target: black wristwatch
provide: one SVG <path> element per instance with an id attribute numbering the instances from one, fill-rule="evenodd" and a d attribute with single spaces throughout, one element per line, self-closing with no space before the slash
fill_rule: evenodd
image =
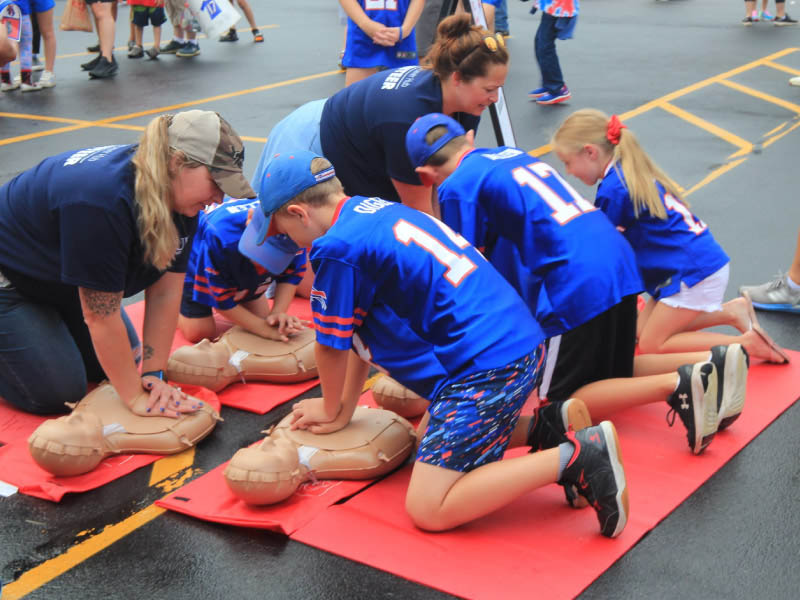
<path id="1" fill-rule="evenodd" d="M 148 376 L 152 376 L 157 378 L 162 381 L 166 381 L 166 374 L 164 370 L 159 370 L 149 371 L 142 373 L 142 377 Z"/>

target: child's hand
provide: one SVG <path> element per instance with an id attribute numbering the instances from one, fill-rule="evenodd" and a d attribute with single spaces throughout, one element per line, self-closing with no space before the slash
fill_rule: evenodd
<path id="1" fill-rule="evenodd" d="M 291 429 L 304 429 L 316 434 L 330 433 L 341 429 L 349 423 L 350 417 L 343 414 L 343 405 L 340 404 L 337 414 L 333 415 L 327 413 L 325 409 L 325 403 L 324 398 L 309 398 L 296 403 L 293 407 Z"/>
<path id="2" fill-rule="evenodd" d="M 293 315 L 290 315 L 286 313 L 276 313 L 268 316 L 266 319 L 267 324 L 272 327 L 276 327 L 278 331 L 281 335 L 288 336 L 294 335 L 300 332 L 305 328 L 306 322 Z M 288 338 L 283 341 L 288 341 Z"/>
<path id="3" fill-rule="evenodd" d="M 372 41 L 379 45 L 389 47 L 394 46 L 399 40 L 399 29 L 396 27 L 389 27 L 381 26 L 381 28 L 376 30 L 371 36 Z"/>

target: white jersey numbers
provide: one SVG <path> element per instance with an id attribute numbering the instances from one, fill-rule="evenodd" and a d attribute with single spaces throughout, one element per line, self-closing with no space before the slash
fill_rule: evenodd
<path id="1" fill-rule="evenodd" d="M 460 254 L 450 249 L 430 234 L 416 226 L 400 218 L 393 228 L 396 239 L 408 247 L 412 242 L 435 257 L 442 265 L 446 266 L 445 279 L 454 286 L 458 286 L 466 276 L 476 269 L 476 265 L 464 254 Z M 431 217 L 431 219 L 460 250 L 470 245 L 467 240 L 455 232 L 443 223 Z"/>
<path id="2" fill-rule="evenodd" d="M 707 229 L 707 225 L 701 220 L 697 219 L 685 205 L 679 200 L 670 194 L 664 194 L 664 204 L 668 210 L 679 213 L 683 218 L 689 230 L 697 235 L 701 234 Z"/>
<path id="3" fill-rule="evenodd" d="M 365 10 L 397 10 L 398 4 L 397 0 L 365 0 L 364 6 Z"/>
<path id="4" fill-rule="evenodd" d="M 533 190 L 550 206 L 553 211 L 551 215 L 556 222 L 563 225 L 579 215 L 597 210 L 595 206 L 584 198 L 567 183 L 553 167 L 543 162 L 537 162 L 526 166 L 513 169 L 512 175 L 517 183 L 522 186 L 528 186 Z M 571 197 L 572 201 L 565 200 L 546 183 L 550 179 L 555 179 Z"/>

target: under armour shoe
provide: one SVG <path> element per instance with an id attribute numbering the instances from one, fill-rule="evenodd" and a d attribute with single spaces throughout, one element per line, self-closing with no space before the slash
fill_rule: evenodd
<path id="1" fill-rule="evenodd" d="M 555 402 L 546 402 L 535 408 L 529 428 L 525 444 L 531 446 L 531 452 L 552 448 L 556 447 L 566 441 L 566 433 L 570 428 L 576 431 L 591 426 L 591 418 L 585 404 L 580 399 L 572 398 L 565 401 Z"/>
<path id="2" fill-rule="evenodd" d="M 547 92 L 543 95 L 536 99 L 536 103 L 543 105 L 549 105 L 563 102 L 571 98 L 571 94 L 566 86 L 563 86 L 558 92 L 554 93 Z"/>
<path id="3" fill-rule="evenodd" d="M 773 280 L 763 284 L 754 286 L 743 286 L 739 288 L 739 294 L 748 296 L 755 307 L 762 310 L 779 311 L 794 313 L 800 313 L 800 290 L 792 290 L 787 281 L 788 274 L 779 273 Z"/>
<path id="4" fill-rule="evenodd" d="M 700 454 L 713 439 L 717 429 L 717 391 L 718 387 L 716 367 L 711 361 L 689 365 L 683 365 L 678 369 L 679 383 L 677 388 L 667 401 L 671 409 L 667 415 L 667 422 L 672 427 L 677 413 L 686 428 L 689 447 L 694 454 Z"/>
<path id="5" fill-rule="evenodd" d="M 574 445 L 574 452 L 558 483 L 565 486 L 575 486 L 579 494 L 588 500 L 589 504 L 595 509 L 602 534 L 608 537 L 616 537 L 622 532 L 628 520 L 629 508 L 627 486 L 618 437 L 613 424 L 609 421 L 603 421 L 598 425 L 575 432 L 570 431 L 566 434 L 568 441 Z"/>
<path id="6" fill-rule="evenodd" d="M 711 347 L 711 361 L 715 366 L 717 373 L 717 401 L 718 423 L 717 430 L 721 431 L 731 425 L 741 414 L 745 401 L 746 387 L 749 365 L 749 355 L 739 342 L 726 346 L 722 345 Z"/>

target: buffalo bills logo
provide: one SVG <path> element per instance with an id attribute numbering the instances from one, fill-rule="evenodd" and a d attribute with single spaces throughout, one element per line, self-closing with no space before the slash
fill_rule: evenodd
<path id="1" fill-rule="evenodd" d="M 201 11 L 206 12 L 211 20 L 218 16 L 222 12 L 219 6 L 215 0 L 204 0 L 201 5 Z"/>
<path id="2" fill-rule="evenodd" d="M 325 291 L 316 290 L 313 286 L 310 295 L 310 302 L 312 305 L 315 300 L 319 303 L 322 310 L 325 311 L 327 310 L 327 297 Z"/>

